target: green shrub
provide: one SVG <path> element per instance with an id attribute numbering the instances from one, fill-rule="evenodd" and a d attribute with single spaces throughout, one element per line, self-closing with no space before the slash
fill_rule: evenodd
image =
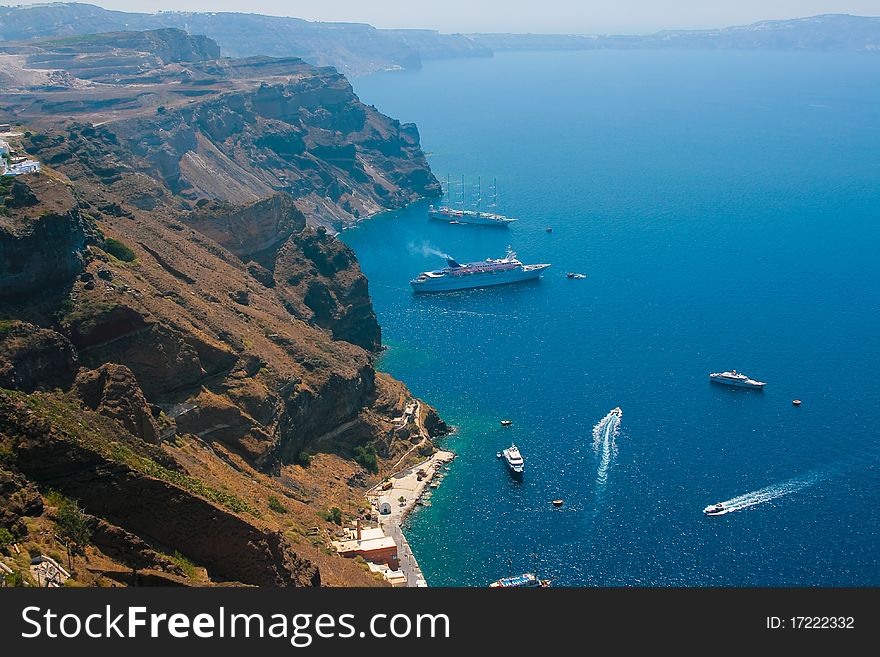
<path id="1" fill-rule="evenodd" d="M 11 330 L 14 325 L 14 320 L 0 320 L 0 340 L 2 340 L 6 335 Z"/>
<path id="2" fill-rule="evenodd" d="M 303 451 L 301 451 L 294 459 L 295 464 L 305 468 L 311 466 L 311 455 Z"/>
<path id="3" fill-rule="evenodd" d="M 11 532 L 6 528 L 0 527 L 0 551 L 15 542 L 15 539 Z"/>
<path id="4" fill-rule="evenodd" d="M 288 510 L 277 496 L 270 496 L 268 501 L 268 505 L 271 510 L 276 512 L 280 514 L 286 514 Z"/>
<path id="5" fill-rule="evenodd" d="M 0 442 L 0 465 L 7 465 L 12 463 L 15 459 L 15 454 L 11 446 L 5 443 Z"/>
<path id="6" fill-rule="evenodd" d="M 370 443 L 366 445 L 356 447 L 354 451 L 354 460 L 370 472 L 374 474 L 378 472 L 378 466 L 377 453 L 374 444 Z"/>
<path id="7" fill-rule="evenodd" d="M 109 238 L 104 241 L 103 250 L 112 256 L 124 262 L 133 262 L 136 258 L 136 256 L 132 249 L 122 242 L 113 238 Z"/>
<path id="8" fill-rule="evenodd" d="M 23 572 L 19 570 L 16 570 L 9 574 L 5 574 L 5 586 L 10 587 L 20 588 L 26 586 L 26 581 Z"/>
<path id="9" fill-rule="evenodd" d="M 323 519 L 329 522 L 332 522 L 338 525 L 342 526 L 342 510 L 338 507 L 332 507 L 329 511 L 319 514 Z"/>
<path id="10" fill-rule="evenodd" d="M 65 502 L 69 501 L 67 498 L 57 491 L 53 489 L 51 489 L 46 492 L 44 496 L 48 504 L 53 507 L 60 508 Z"/>
<path id="11" fill-rule="evenodd" d="M 195 578 L 197 566 L 178 551 L 176 551 L 169 558 L 182 570 L 186 577 L 191 578 L 189 579 Z"/>

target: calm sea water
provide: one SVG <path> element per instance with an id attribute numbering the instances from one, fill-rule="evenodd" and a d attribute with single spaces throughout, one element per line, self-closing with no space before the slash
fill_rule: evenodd
<path id="1" fill-rule="evenodd" d="M 501 211 L 521 219 L 507 231 L 429 222 L 426 203 L 375 218 L 343 235 L 362 261 L 389 350 L 380 365 L 437 408 L 459 431 L 447 443 L 461 455 L 427 507 L 412 516 L 408 536 L 431 585 L 484 585 L 501 576 L 532 570 L 562 585 L 880 585 L 880 192 L 880 68 L 877 57 L 844 53 L 611 52 L 502 54 L 492 59 L 430 63 L 420 72 L 383 74 L 354 82 L 362 99 L 396 118 L 417 123 L 437 177 L 483 176 L 485 200 L 492 177 L 497 177 Z M 443 265 L 435 250 L 467 261 L 501 256 L 510 244 L 524 261 L 554 264 L 540 283 L 416 298 L 407 283 L 416 273 Z M 769 383 L 763 393 L 710 385 L 707 373 L 734 367 Z M 514 439 L 524 453 L 528 470 L 522 484 L 512 481 L 495 455 Z M 619 435 L 594 447 L 593 427 L 616 405 L 624 409 Z M 735 513 L 711 519 L 701 512 L 707 504 L 743 496 Z M 588 274 L 585 280 L 567 280 L 567 270 Z"/>

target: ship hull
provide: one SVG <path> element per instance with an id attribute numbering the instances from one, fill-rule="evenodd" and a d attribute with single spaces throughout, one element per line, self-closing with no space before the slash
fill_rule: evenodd
<path id="1" fill-rule="evenodd" d="M 715 383 L 728 386 L 760 390 L 764 388 L 765 383 L 750 383 L 739 380 L 731 380 L 712 377 L 710 380 Z"/>
<path id="2" fill-rule="evenodd" d="M 524 472 L 522 469 L 518 470 L 515 469 L 507 463 L 507 469 L 511 477 L 516 480 L 522 480 Z"/>
<path id="3" fill-rule="evenodd" d="M 539 278 L 546 267 L 527 270 L 514 270 L 483 274 L 456 276 L 458 277 L 446 276 L 435 279 L 429 279 L 421 282 L 412 280 L 411 285 L 415 293 L 435 293 L 488 287 L 522 282 Z"/>
<path id="4" fill-rule="evenodd" d="M 449 223 L 453 222 L 463 224 L 497 227 L 506 227 L 514 220 L 499 220 L 474 214 L 454 215 L 449 215 L 438 212 L 430 212 L 429 217 L 434 220 L 443 221 Z"/>

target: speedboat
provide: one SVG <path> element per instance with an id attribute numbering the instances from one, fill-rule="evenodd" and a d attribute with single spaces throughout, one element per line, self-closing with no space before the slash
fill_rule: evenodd
<path id="1" fill-rule="evenodd" d="M 716 504 L 708 506 L 704 509 L 704 514 L 709 515 L 719 515 L 725 513 L 727 510 L 723 503 L 716 503 Z"/>

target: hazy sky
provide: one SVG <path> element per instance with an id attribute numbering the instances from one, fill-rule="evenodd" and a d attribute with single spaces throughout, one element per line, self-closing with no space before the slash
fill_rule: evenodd
<path id="1" fill-rule="evenodd" d="M 426 27 L 448 32 L 502 31 L 560 33 L 635 33 L 680 28 L 707 28 L 743 24 L 765 19 L 807 16 L 824 13 L 847 13 L 865 15 L 880 15 L 880 0 L 521 0 L 237 0 L 221 1 L 197 0 L 91 0 L 92 4 L 120 10 L 150 12 L 162 10 L 213 11 L 239 11 L 300 17 L 311 20 L 364 22 L 380 27 Z"/>

